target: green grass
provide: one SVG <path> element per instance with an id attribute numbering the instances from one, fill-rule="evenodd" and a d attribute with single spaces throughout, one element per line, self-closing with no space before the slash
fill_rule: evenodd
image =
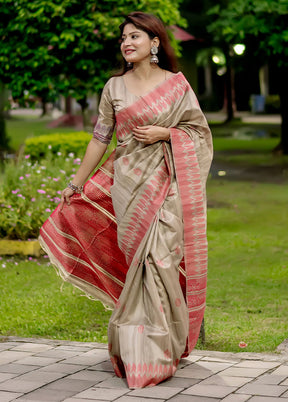
<path id="1" fill-rule="evenodd" d="M 52 119 L 46 118 L 42 118 L 27 116 L 18 116 L 10 119 L 6 121 L 7 134 L 10 139 L 10 145 L 13 150 L 17 151 L 22 144 L 24 144 L 26 138 L 31 137 L 53 133 L 68 133 L 74 131 L 80 131 L 72 127 L 59 127 L 56 129 L 49 128 L 48 125 Z"/>
<path id="2" fill-rule="evenodd" d="M 288 211 L 287 207 L 288 191 L 287 185 L 280 185 L 260 183 L 234 182 L 217 179 L 208 181 L 208 197 L 210 207 L 208 211 L 209 267 L 208 281 L 207 304 L 205 316 L 206 340 L 205 349 L 234 352 L 241 351 L 238 343 L 244 340 L 248 345 L 245 351 L 254 352 L 272 352 L 287 337 L 288 327 L 287 317 L 288 303 L 288 250 L 287 241 Z M 80 291 L 65 283 L 61 291 L 62 281 L 51 266 L 47 266 L 47 260 L 41 259 L 41 266 L 36 261 L 20 260 L 17 266 L 12 258 L 11 262 L 0 261 L 0 334 L 20 336 L 107 342 L 107 325 L 110 314 L 101 304 L 80 296 Z M 204 347 L 199 343 L 198 348 Z"/>
<path id="3" fill-rule="evenodd" d="M 209 266 L 207 297 L 207 305 L 205 316 L 206 342 L 204 346 L 199 343 L 196 347 L 212 350 L 227 351 L 272 352 L 287 337 L 288 329 L 287 313 L 288 309 L 288 249 L 287 242 L 288 210 L 287 206 L 288 192 L 287 184 L 277 184 L 234 181 L 219 179 L 209 179 L 207 188 L 209 205 L 208 212 Z M 0 261 L 0 335 L 12 335 L 17 336 L 107 342 L 107 325 L 110 315 L 99 302 L 95 302 L 81 296 L 81 292 L 65 282 L 64 286 L 51 266 L 47 266 L 47 260 L 32 261 L 11 258 Z M 216 161 L 223 161 L 234 166 L 241 165 L 281 167 L 288 167 L 288 157 L 276 157 L 270 152 L 278 144 L 280 127 L 264 125 L 274 138 L 246 139 L 227 138 L 234 131 L 247 126 L 235 122 L 229 125 L 213 125 L 215 155 Z M 51 130 L 46 127 L 47 122 L 40 119 L 13 119 L 8 122 L 8 133 L 12 137 L 15 150 L 28 136 L 59 132 L 69 132 L 72 128 Z M 242 340 L 248 344 L 247 348 L 241 350 L 238 345 Z M 253 128 L 261 129 L 262 125 L 253 125 Z"/>
<path id="4" fill-rule="evenodd" d="M 287 337 L 288 329 L 287 315 L 288 305 L 288 278 L 287 274 L 288 264 L 288 247 L 287 242 L 288 210 L 287 206 L 288 192 L 287 185 L 223 181 L 219 180 L 209 180 L 208 185 L 208 194 L 209 204 L 214 207 L 208 209 L 209 272 L 208 279 L 207 307 L 205 316 L 206 322 L 206 340 L 205 349 L 227 351 L 239 351 L 239 342 L 244 341 L 249 345 L 244 351 L 259 352 L 271 352 Z"/>
<path id="5" fill-rule="evenodd" d="M 281 129 L 280 124 L 262 123 L 242 123 L 241 119 L 236 119 L 228 123 L 224 123 L 209 122 L 210 127 L 212 131 L 214 137 L 232 137 L 243 138 L 247 139 L 250 137 L 258 137 L 264 134 L 268 137 L 280 137 Z"/>
<path id="6" fill-rule="evenodd" d="M 0 305 L 0 335 L 9 336 L 9 335 L 25 337 L 40 337 L 56 339 L 65 339 L 81 341 L 107 342 L 107 325 L 111 312 L 104 309 L 100 302 L 93 301 L 82 295 L 79 290 L 64 282 L 57 276 L 53 267 L 48 265 L 46 259 L 34 260 L 14 258 L 8 258 L 0 260 L 0 292 L 1 296 Z"/>

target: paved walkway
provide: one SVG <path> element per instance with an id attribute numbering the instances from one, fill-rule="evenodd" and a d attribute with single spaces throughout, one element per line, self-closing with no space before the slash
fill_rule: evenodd
<path id="1" fill-rule="evenodd" d="M 181 360 L 180 366 L 174 377 L 157 386 L 143 389 L 131 390 L 127 387 L 126 380 L 115 377 L 108 355 L 106 344 L 86 343 L 40 339 L 26 339 L 10 337 L 6 338 L 0 337 L 0 402 L 14 401 L 19 402 L 31 401 L 52 402 L 62 401 L 69 402 L 109 401 L 126 402 L 160 402 L 164 401 L 179 402 L 214 402 L 218 401 L 233 402 L 249 401 L 254 402 L 288 402 L 288 354 L 284 352 L 271 355 L 244 353 L 233 354 L 229 353 L 202 351 L 194 351 L 188 358 Z"/>

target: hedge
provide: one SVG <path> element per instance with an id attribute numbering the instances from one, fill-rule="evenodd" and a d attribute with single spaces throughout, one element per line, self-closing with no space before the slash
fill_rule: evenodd
<path id="1" fill-rule="evenodd" d="M 25 142 L 25 154 L 30 155 L 31 159 L 36 160 L 45 157 L 48 153 L 57 154 L 58 151 L 65 155 L 66 154 L 73 153 L 78 156 L 79 154 L 83 154 L 88 144 L 92 137 L 92 135 L 82 131 L 83 132 L 62 133 L 58 133 L 54 134 L 44 135 L 36 137 L 27 138 Z"/>

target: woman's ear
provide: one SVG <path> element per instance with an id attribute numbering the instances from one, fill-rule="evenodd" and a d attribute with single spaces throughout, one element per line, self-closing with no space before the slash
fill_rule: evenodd
<path id="1" fill-rule="evenodd" d="M 156 46 L 158 48 L 160 44 L 160 41 L 158 37 L 154 37 L 152 41 L 152 46 Z"/>

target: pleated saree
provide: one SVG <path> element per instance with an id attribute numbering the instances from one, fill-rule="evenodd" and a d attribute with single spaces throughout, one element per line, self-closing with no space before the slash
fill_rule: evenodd
<path id="1" fill-rule="evenodd" d="M 94 137 L 105 143 L 109 143 L 115 128 L 117 137 L 117 148 L 86 184 L 82 193 L 72 195 L 70 207 L 66 203 L 62 212 L 57 208 L 40 230 L 40 241 L 42 246 L 58 269 L 63 278 L 113 309 L 108 328 L 108 345 L 110 356 L 116 375 L 127 378 L 128 386 L 134 388 L 155 385 L 174 374 L 181 357 L 189 355 L 197 341 L 205 307 L 207 267 L 206 212 L 205 185 L 212 158 L 212 143 L 210 131 L 193 91 L 181 72 L 171 76 L 144 96 L 136 96 L 128 91 L 122 77 L 112 77 L 104 88 L 99 108 L 99 118 L 94 130 Z M 170 143 L 160 141 L 150 145 L 143 145 L 134 139 L 132 133 L 133 126 L 153 125 L 170 128 Z"/>

